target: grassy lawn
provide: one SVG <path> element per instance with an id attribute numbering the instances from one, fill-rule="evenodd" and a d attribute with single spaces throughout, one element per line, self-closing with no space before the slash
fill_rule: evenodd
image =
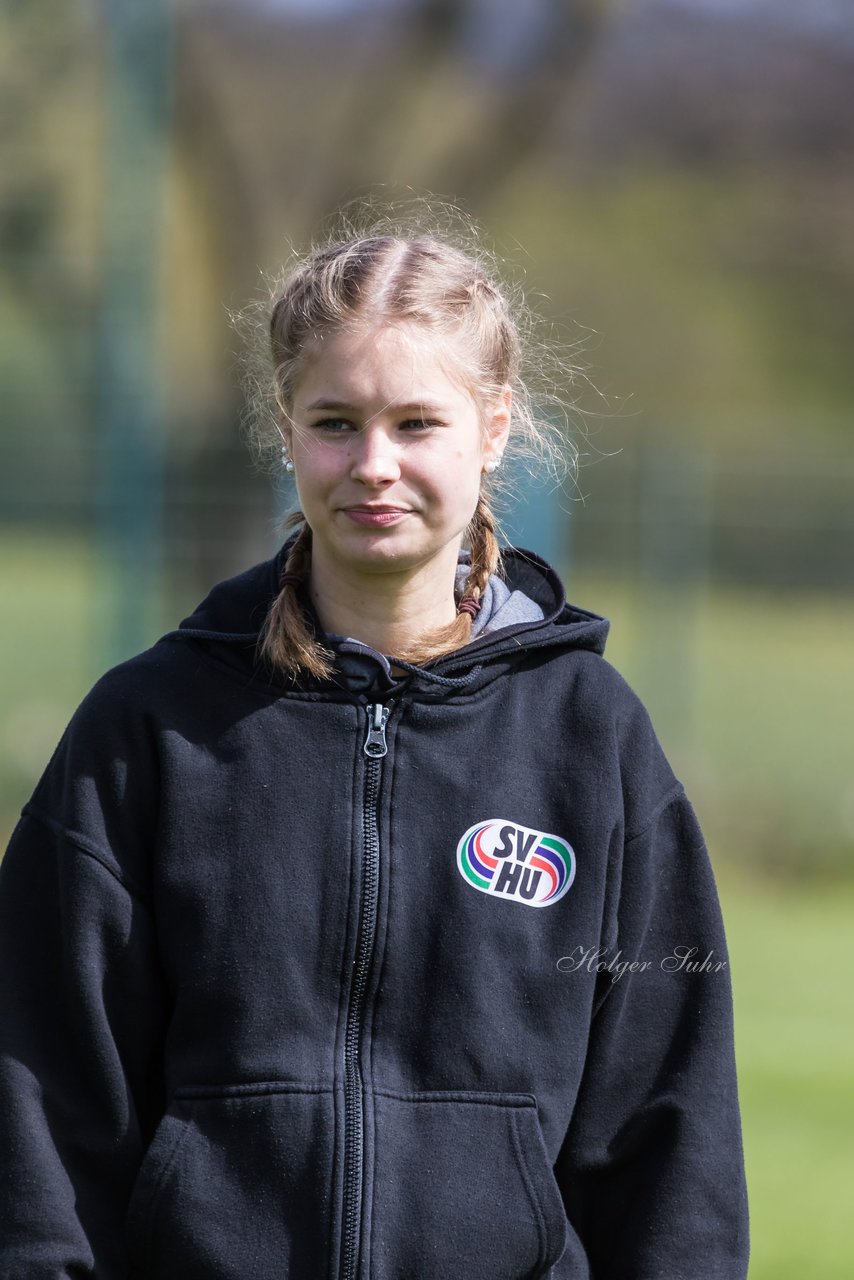
<path id="1" fill-rule="evenodd" d="M 579 578 L 571 582 L 570 598 L 613 619 L 606 654 L 643 697 L 678 775 L 685 780 L 711 845 L 732 863 L 745 858 L 764 869 L 849 876 L 854 872 L 854 775 L 851 768 L 851 693 L 854 689 L 854 600 L 815 593 L 717 588 L 673 593 L 643 583 Z"/>
<path id="2" fill-rule="evenodd" d="M 737 1049 L 751 1213 L 752 1245 L 751 1280 L 848 1280 L 854 1273 L 854 1235 L 851 1230 L 850 1194 L 854 1183 L 854 960 L 851 943 L 854 914 L 854 886 L 788 885 L 741 877 L 731 871 L 719 874 L 733 976 Z"/>
<path id="3" fill-rule="evenodd" d="M 115 662 L 147 646 L 172 623 L 164 624 L 152 615 L 145 634 L 126 653 L 111 656 L 107 649 L 110 574 L 81 536 L 0 532 L 0 608 L 5 625 L 0 633 L 0 840 L 4 847 L 21 805 L 29 796 L 74 709 L 100 674 Z"/>
<path id="4" fill-rule="evenodd" d="M 90 648 L 96 643 L 91 601 L 95 583 L 95 566 L 82 539 L 4 533 L 0 538 L 0 607 L 4 621 L 0 642 L 0 826 L 3 844 L 23 802 L 31 792 L 71 713 L 96 675 L 91 670 Z"/>
<path id="5" fill-rule="evenodd" d="M 792 599 L 718 590 L 662 615 L 679 626 L 663 630 L 652 600 L 634 584 L 573 581 L 570 597 L 614 619 L 609 656 L 646 698 L 677 771 L 687 777 L 712 848 L 724 903 L 736 1005 L 736 1030 L 752 1220 L 753 1256 L 751 1280 L 846 1280 L 854 1274 L 854 1235 L 850 1228 L 850 1190 L 854 1183 L 854 965 L 851 941 L 854 916 L 854 880 L 840 853 L 854 826 L 848 703 L 841 690 L 854 688 L 853 606 L 834 600 Z M 91 603 L 104 579 L 84 545 L 71 539 L 13 539 L 0 537 L 0 606 L 6 621 L 0 692 L 0 828 L 5 838 L 51 751 L 69 715 L 99 672 L 98 609 Z M 806 875 L 761 875 L 747 869 L 758 848 L 766 866 L 785 866 L 799 847 L 834 870 L 834 880 Z M 790 851 L 774 863 L 775 839 Z"/>

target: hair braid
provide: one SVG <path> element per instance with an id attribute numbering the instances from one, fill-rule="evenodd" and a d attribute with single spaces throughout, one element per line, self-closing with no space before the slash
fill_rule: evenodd
<path id="1" fill-rule="evenodd" d="M 460 603 L 473 601 L 472 611 L 460 608 L 456 617 L 451 623 L 426 634 L 418 644 L 405 651 L 392 655 L 419 665 L 463 647 L 470 641 L 473 620 L 484 594 L 490 575 L 498 571 L 500 564 L 500 551 L 495 531 L 497 521 L 486 497 L 482 492 L 468 528 L 467 534 L 471 549 L 471 567 L 464 586 Z"/>
<path id="2" fill-rule="evenodd" d="M 319 679 L 329 679 L 333 673 L 330 652 L 318 642 L 307 624 L 297 593 L 300 583 L 307 582 L 310 568 L 312 536 L 310 527 L 304 523 L 289 552 L 280 577 L 280 590 L 269 609 L 259 640 L 259 652 L 276 668 L 295 678 L 304 671 Z M 296 523 L 304 518 L 297 512 L 288 523 Z"/>
<path id="3" fill-rule="evenodd" d="M 496 519 L 487 498 L 481 493 L 476 509 L 469 526 L 469 537 L 471 549 L 471 567 L 463 592 L 463 597 L 472 596 L 480 603 L 490 576 L 497 571 L 500 561 L 500 552 L 496 534 Z"/>

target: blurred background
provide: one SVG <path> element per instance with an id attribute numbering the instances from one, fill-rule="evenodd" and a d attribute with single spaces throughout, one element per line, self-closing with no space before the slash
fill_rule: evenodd
<path id="1" fill-rule="evenodd" d="M 5 840 L 79 698 L 105 668 L 146 646 L 188 614 L 214 581 L 273 553 L 276 516 L 290 496 L 254 467 L 240 435 L 239 343 L 227 316 L 343 202 L 368 191 L 436 193 L 471 212 L 548 323 L 579 349 L 590 380 L 572 387 L 579 480 L 561 492 L 529 485 L 504 522 L 508 536 L 547 555 L 564 571 L 571 600 L 612 618 L 608 655 L 640 692 L 707 831 L 729 931 L 753 1228 L 752 1280 L 848 1279 L 854 1272 L 849 1203 L 854 1177 L 854 967 L 850 953 L 854 907 L 854 598 L 854 358 L 854 4 L 842 0 L 280 0 L 9 0 L 0 13 L 0 379 L 0 600 L 5 618 L 0 686 L 0 832 Z"/>

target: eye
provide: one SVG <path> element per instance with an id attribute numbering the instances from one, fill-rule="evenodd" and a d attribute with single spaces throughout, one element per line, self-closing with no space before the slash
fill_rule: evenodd
<path id="1" fill-rule="evenodd" d="M 422 418 L 407 418 L 401 422 L 401 429 L 407 432 L 416 434 L 428 432 L 433 429 L 444 425 L 436 419 Z"/>
<path id="2" fill-rule="evenodd" d="M 343 434 L 354 429 L 353 425 L 349 420 L 338 417 L 330 417 L 319 420 L 313 424 L 313 429 L 325 432 L 332 435 Z"/>

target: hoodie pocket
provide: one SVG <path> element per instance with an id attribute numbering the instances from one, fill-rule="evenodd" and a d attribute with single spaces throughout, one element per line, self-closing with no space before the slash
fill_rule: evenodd
<path id="1" fill-rule="evenodd" d="M 178 1096 L 159 1125 L 137 1178 L 128 1213 L 128 1246 L 131 1277 L 138 1280 L 281 1280 L 282 1276 L 312 1280 L 326 1273 L 328 1262 L 330 1187 L 333 1153 L 333 1113 L 330 1093 L 253 1085 L 218 1091 L 188 1090 Z"/>
<path id="2" fill-rule="evenodd" d="M 544 1145 L 534 1099 L 527 1094 L 440 1093 L 376 1095 L 374 1189 L 371 1235 L 371 1280 L 399 1280 L 405 1276 L 422 1280 L 531 1280 L 545 1276 L 565 1250 L 567 1226 L 565 1209 Z"/>

